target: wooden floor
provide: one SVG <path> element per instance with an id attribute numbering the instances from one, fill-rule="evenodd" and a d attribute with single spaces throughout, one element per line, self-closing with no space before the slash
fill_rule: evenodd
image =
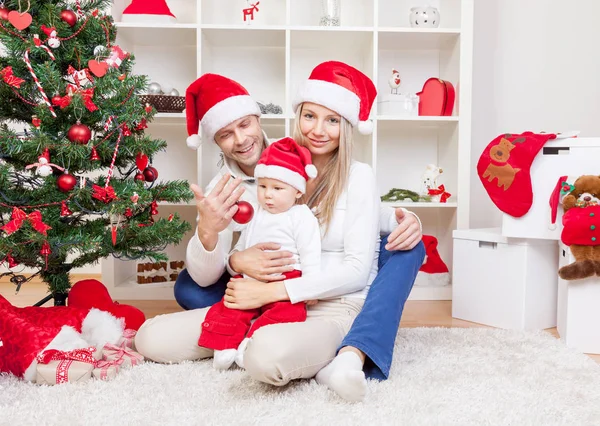
<path id="1" fill-rule="evenodd" d="M 451 313 L 451 301 L 407 301 L 401 322 L 401 327 L 455 327 L 464 328 L 487 327 L 482 325 L 452 318 Z M 25 284 L 17 295 L 15 292 L 15 286 L 11 283 L 5 281 L 0 283 L 0 294 L 6 298 L 15 306 L 29 306 L 35 303 L 46 295 L 46 285 L 38 281 Z M 148 318 L 161 314 L 175 312 L 182 310 L 175 301 L 167 300 L 124 300 L 118 302 L 134 305 L 143 311 Z M 559 337 L 556 328 L 546 329 L 552 336 Z M 600 364 L 600 355 L 589 354 L 591 358 Z M 95 276 L 82 276 L 73 278 L 74 283 L 77 279 L 90 278 L 100 278 Z M 44 306 L 51 306 L 50 302 Z"/>

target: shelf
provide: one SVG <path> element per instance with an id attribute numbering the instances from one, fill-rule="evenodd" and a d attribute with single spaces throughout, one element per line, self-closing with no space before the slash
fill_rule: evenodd
<path id="1" fill-rule="evenodd" d="M 417 208 L 434 208 L 432 209 L 441 208 L 457 208 L 458 204 L 457 202 L 448 202 L 444 203 L 430 202 L 413 202 L 400 201 L 396 202 L 382 202 L 382 205 L 391 207 L 396 208 L 400 207 L 408 209 Z"/>
<path id="2" fill-rule="evenodd" d="M 150 27 L 146 24 L 128 23 L 117 23 L 118 29 L 118 39 L 124 39 L 126 44 L 140 46 L 169 46 L 173 47 L 192 46 L 196 46 L 196 24 L 156 24 Z"/>
<path id="3" fill-rule="evenodd" d="M 358 51 L 370 51 L 372 47 L 373 37 L 373 31 L 358 32 L 353 29 L 347 28 L 341 28 L 338 30 L 330 30 L 322 29 L 330 27 L 316 27 L 309 29 L 304 27 L 291 33 L 291 49 L 311 49 L 315 50 L 330 49 L 341 51 L 340 46 L 349 46 L 351 51 L 358 53 Z"/>
<path id="4" fill-rule="evenodd" d="M 151 24 L 145 23 L 116 22 L 115 21 L 115 26 L 118 27 L 118 31 L 129 28 L 134 28 L 151 30 L 162 29 L 194 29 L 198 27 L 198 25 L 194 23 L 183 24 L 179 23 L 153 23 Z"/>
<path id="5" fill-rule="evenodd" d="M 441 50 L 450 48 L 456 43 L 460 35 L 460 31 L 454 30 L 424 30 L 426 29 L 416 30 L 411 28 L 405 29 L 397 28 L 399 29 L 379 29 L 379 50 Z"/>
<path id="6" fill-rule="evenodd" d="M 186 119 L 185 112 L 180 113 L 158 113 L 154 116 L 152 121 L 148 123 L 151 125 L 155 124 L 158 125 L 185 125 L 186 121 L 184 120 Z"/>
<path id="7" fill-rule="evenodd" d="M 437 116 L 404 116 L 383 115 L 377 116 L 376 120 L 382 123 L 380 124 L 387 127 L 418 128 L 439 128 L 445 126 L 456 124 L 459 120 L 459 116 L 449 116 L 445 117 Z"/>
<path id="8" fill-rule="evenodd" d="M 333 26 L 301 26 L 294 25 L 287 27 L 292 31 L 309 31 L 332 32 L 373 32 L 375 27 L 362 27 L 340 26 L 337 27 Z"/>
<path id="9" fill-rule="evenodd" d="M 269 47 L 285 48 L 285 30 L 280 27 L 243 27 L 203 26 L 202 31 L 203 36 L 212 47 L 223 48 L 238 48 L 245 47 L 256 48 Z"/>

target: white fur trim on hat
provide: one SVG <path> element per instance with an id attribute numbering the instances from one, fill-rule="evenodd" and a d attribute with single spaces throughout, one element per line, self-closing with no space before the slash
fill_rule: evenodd
<path id="1" fill-rule="evenodd" d="M 214 136 L 219 130 L 237 120 L 248 115 L 255 115 L 260 117 L 261 113 L 259 105 L 249 95 L 241 95 L 237 96 L 231 96 L 216 104 L 206 112 L 200 123 L 202 130 L 203 139 L 214 141 Z"/>
<path id="2" fill-rule="evenodd" d="M 287 168 L 279 166 L 273 165 L 258 164 L 255 168 L 254 175 L 255 178 L 270 178 L 278 180 L 288 184 L 292 186 L 303 193 L 306 191 L 306 181 L 303 176 Z"/>
<path id="3" fill-rule="evenodd" d="M 71 351 L 76 349 L 87 348 L 91 345 L 83 339 L 81 335 L 73 328 L 68 326 L 63 326 L 59 332 L 54 338 L 40 353 L 44 352 L 46 350 L 54 349 L 64 351 Z M 27 381 L 35 381 L 36 377 L 38 361 L 37 362 L 37 356 L 28 367 L 24 374 L 23 379 Z"/>
<path id="4" fill-rule="evenodd" d="M 426 273 L 422 271 L 419 271 L 415 279 L 414 286 L 423 287 L 439 287 L 446 286 L 450 284 L 450 273 Z"/>
<path id="5" fill-rule="evenodd" d="M 305 166 L 305 170 L 309 178 L 313 179 L 317 177 L 318 173 L 318 172 L 316 168 L 313 164 L 309 164 Z"/>
<path id="6" fill-rule="evenodd" d="M 82 323 L 82 336 L 91 346 L 102 347 L 107 343 L 114 344 L 118 343 L 123 333 L 124 329 L 123 321 L 119 319 L 107 312 L 92 308 Z"/>
<path id="7" fill-rule="evenodd" d="M 196 134 L 189 136 L 186 140 L 187 145 L 190 149 L 194 149 L 194 150 L 198 149 L 201 145 L 202 144 L 202 140 L 198 134 Z"/>
<path id="8" fill-rule="evenodd" d="M 373 131 L 373 123 L 370 119 L 366 121 L 360 121 L 358 125 L 358 132 L 364 135 L 368 135 L 372 133 Z"/>
<path id="9" fill-rule="evenodd" d="M 293 101 L 293 110 L 296 111 L 299 105 L 304 102 L 310 102 L 318 104 L 335 111 L 347 120 L 354 126 L 358 126 L 360 107 L 360 98 L 353 92 L 337 84 L 320 80 L 311 79 L 304 82 L 299 89 Z"/>

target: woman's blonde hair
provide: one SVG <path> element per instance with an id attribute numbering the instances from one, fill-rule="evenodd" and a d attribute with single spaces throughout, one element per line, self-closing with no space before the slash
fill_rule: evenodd
<path id="1" fill-rule="evenodd" d="M 327 233 L 329 225 L 333 217 L 336 205 L 339 198 L 346 187 L 348 180 L 352 158 L 353 136 L 353 127 L 345 118 L 341 117 L 340 122 L 340 126 L 339 147 L 335 149 L 329 160 L 323 169 L 319 171 L 316 188 L 312 195 L 307 200 L 305 194 L 299 201 L 307 204 L 310 209 L 317 207 L 315 214 L 321 226 L 325 226 L 325 234 Z M 308 146 L 301 131 L 300 124 L 300 120 L 302 115 L 303 103 L 297 109 L 293 134 L 293 138 L 300 146 Z"/>

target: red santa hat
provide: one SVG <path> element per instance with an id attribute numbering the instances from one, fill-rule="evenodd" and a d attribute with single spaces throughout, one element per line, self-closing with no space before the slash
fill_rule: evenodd
<path id="1" fill-rule="evenodd" d="M 308 80 L 302 84 L 293 100 L 293 110 L 296 111 L 303 102 L 310 102 L 318 104 L 337 112 L 359 130 L 361 134 L 372 134 L 373 125 L 369 118 L 371 108 L 377 94 L 376 88 L 370 78 L 360 71 L 344 63 L 335 61 L 329 61 L 317 65 L 313 70 Z"/>
<path id="2" fill-rule="evenodd" d="M 122 22 L 140 22 L 163 23 L 172 23 L 176 22 L 176 18 L 170 10 L 165 0 L 133 0 L 129 6 L 125 8 L 121 17 Z"/>
<path id="3" fill-rule="evenodd" d="M 426 256 L 424 262 L 420 268 L 414 284 L 416 286 L 442 286 L 450 284 L 450 276 L 448 267 L 442 259 L 437 249 L 438 241 L 436 237 L 429 235 L 423 235 L 422 240 L 424 244 L 426 252 Z"/>
<path id="4" fill-rule="evenodd" d="M 197 149 L 201 144 L 203 140 L 214 141 L 214 136 L 220 129 L 245 116 L 250 115 L 261 116 L 260 106 L 250 96 L 247 90 L 240 84 L 230 79 L 220 75 L 208 73 L 203 75 L 191 84 L 186 91 L 186 120 L 188 135 L 187 141 L 188 148 Z M 202 138 L 198 134 L 200 126 L 202 130 Z"/>
<path id="5" fill-rule="evenodd" d="M 306 191 L 306 181 L 317 176 L 317 169 L 312 163 L 310 151 L 305 147 L 298 145 L 291 137 L 286 137 L 271 144 L 264 150 L 255 168 L 254 178 L 272 178 L 288 184 L 292 186 L 303 193 Z"/>

